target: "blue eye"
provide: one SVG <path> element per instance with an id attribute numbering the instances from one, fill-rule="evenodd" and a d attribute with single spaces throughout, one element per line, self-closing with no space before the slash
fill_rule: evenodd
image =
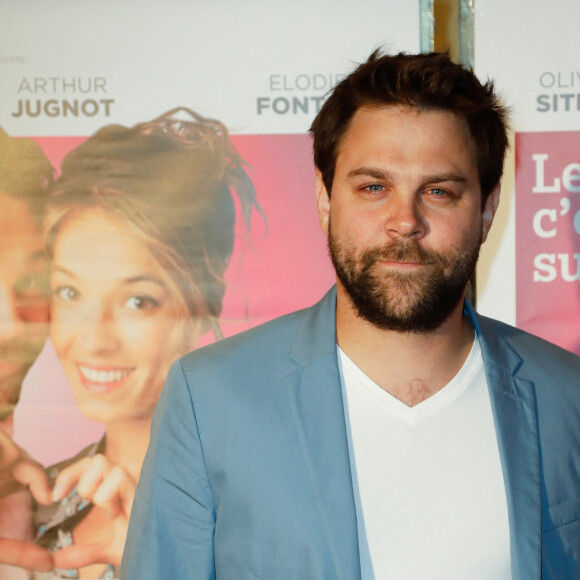
<path id="1" fill-rule="evenodd" d="M 144 295 L 138 295 L 129 297 L 125 303 L 125 306 L 131 309 L 140 310 L 148 310 L 159 306 L 159 302 L 150 296 Z"/>
<path id="2" fill-rule="evenodd" d="M 447 191 L 437 187 L 433 187 L 428 190 L 428 192 L 436 197 L 442 197 L 447 195 Z"/>
<path id="3" fill-rule="evenodd" d="M 54 289 L 53 292 L 54 296 L 62 300 L 69 302 L 78 301 L 81 295 L 78 290 L 71 286 L 61 286 Z"/>
<path id="4" fill-rule="evenodd" d="M 384 186 L 379 184 L 372 184 L 365 187 L 366 190 L 372 193 L 384 191 Z"/>

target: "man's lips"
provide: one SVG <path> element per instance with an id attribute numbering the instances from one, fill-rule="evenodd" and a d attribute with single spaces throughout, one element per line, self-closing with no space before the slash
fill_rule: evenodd
<path id="1" fill-rule="evenodd" d="M 102 393 L 116 388 L 122 385 L 132 373 L 135 368 L 126 367 L 96 366 L 78 363 L 77 367 L 82 384 L 91 392 Z"/>
<path id="2" fill-rule="evenodd" d="M 429 264 L 424 262 L 408 261 L 402 261 L 390 259 L 381 259 L 380 261 L 387 266 L 392 267 L 399 269 L 413 269 L 429 265 Z"/>

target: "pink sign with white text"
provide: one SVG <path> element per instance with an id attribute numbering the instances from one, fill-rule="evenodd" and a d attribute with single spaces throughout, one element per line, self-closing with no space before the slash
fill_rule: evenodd
<path id="1" fill-rule="evenodd" d="M 580 355 L 580 131 L 564 132 L 526 132 L 516 134 L 516 274 L 517 294 L 516 317 L 517 326 L 544 338 Z"/>

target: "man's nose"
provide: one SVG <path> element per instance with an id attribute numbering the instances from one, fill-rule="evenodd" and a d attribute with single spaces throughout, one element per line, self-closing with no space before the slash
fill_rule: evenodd
<path id="1" fill-rule="evenodd" d="M 24 322 L 19 315 L 18 306 L 15 297 L 9 288 L 4 285 L 0 284 L 0 339 L 9 339 L 18 335 L 22 330 L 24 326 Z"/>
<path id="2" fill-rule="evenodd" d="M 385 228 L 388 235 L 393 238 L 408 238 L 419 239 L 423 237 L 427 231 L 427 224 L 424 216 L 421 211 L 420 200 L 410 193 L 401 192 L 393 194 L 387 205 L 386 211 Z"/>

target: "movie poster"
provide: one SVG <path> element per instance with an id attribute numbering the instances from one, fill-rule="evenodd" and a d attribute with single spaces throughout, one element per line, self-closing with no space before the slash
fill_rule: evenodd
<path id="1" fill-rule="evenodd" d="M 577 327 L 580 316 L 580 224 L 579 220 L 580 130 L 580 69 L 577 60 L 580 43 L 575 24 L 580 16 L 580 5 L 573 0 L 556 0 L 547 11 L 544 3 L 518 1 L 507 4 L 498 0 L 480 0 L 475 5 L 475 69 L 480 78 L 493 77 L 511 110 L 513 135 L 511 153 L 508 158 L 502 188 L 502 200 L 489 239 L 483 247 L 478 273 L 478 308 L 481 312 L 514 324 L 580 355 L 580 334 Z"/>
<path id="2" fill-rule="evenodd" d="M 375 49 L 419 51 L 420 2 L 276 2 L 99 1 L 83 2 L 25 0 L 4 5 L 0 59 L 0 290 L 0 579 L 117 578 L 132 494 L 146 447 L 151 416 L 170 363 L 186 352 L 317 301 L 334 280 L 316 213 L 310 140 L 306 131 L 329 89 Z"/>
<path id="3" fill-rule="evenodd" d="M 562 131 L 558 132 L 524 132 L 516 134 L 516 254 L 518 258 L 516 266 L 516 286 L 521 297 L 517 303 L 517 325 L 580 355 L 580 329 L 578 324 L 580 309 L 580 131 Z"/>

